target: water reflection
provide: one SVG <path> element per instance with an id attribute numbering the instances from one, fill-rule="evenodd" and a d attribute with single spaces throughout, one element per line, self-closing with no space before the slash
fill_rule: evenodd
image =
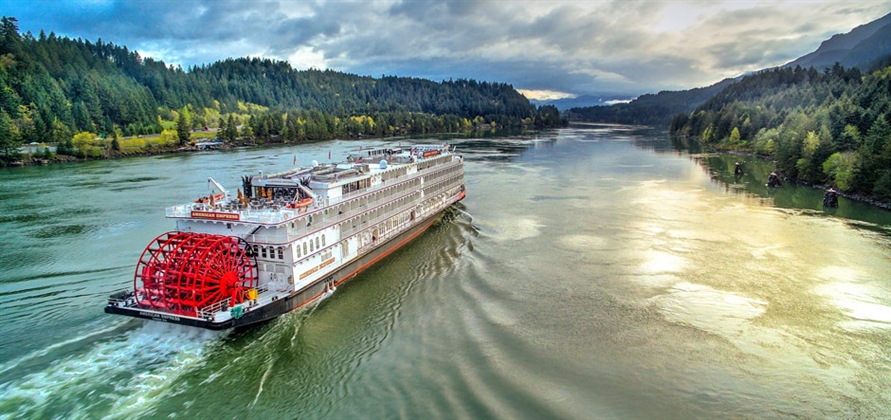
<path id="1" fill-rule="evenodd" d="M 688 156 L 700 166 L 713 182 L 727 193 L 743 194 L 755 199 L 760 199 L 760 204 L 793 210 L 817 216 L 832 216 L 850 220 L 854 225 L 891 235 L 891 212 L 885 211 L 870 204 L 839 196 L 839 204 L 837 208 L 823 207 L 824 190 L 796 184 L 791 181 L 784 182 L 781 188 L 767 187 L 768 175 L 776 169 L 774 162 L 756 156 L 727 153 L 705 152 L 700 143 L 687 138 L 671 136 L 670 143 L 673 150 L 678 156 Z M 741 163 L 744 170 L 743 175 L 734 175 L 734 169 L 737 162 Z M 660 136 L 669 137 L 664 131 Z M 661 152 L 665 150 L 655 150 Z"/>

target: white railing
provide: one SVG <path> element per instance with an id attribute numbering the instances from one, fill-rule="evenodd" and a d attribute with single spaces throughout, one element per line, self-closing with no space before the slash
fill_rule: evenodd
<path id="1" fill-rule="evenodd" d="M 297 237 L 338 224 L 355 216 L 372 210 L 386 203 L 378 201 L 391 201 L 411 194 L 416 191 L 409 191 L 404 194 L 390 199 L 368 202 L 365 206 L 327 217 L 311 208 L 295 209 L 263 207 L 258 209 L 250 207 L 236 210 L 228 209 L 221 205 L 210 206 L 206 203 L 194 203 L 166 208 L 166 217 L 171 218 L 192 218 L 192 211 L 211 211 L 221 213 L 239 214 L 239 222 L 250 222 L 271 225 L 283 223 L 312 212 L 320 220 L 314 220 L 311 227 L 302 226 L 289 229 L 289 237 Z M 429 178 L 423 187 L 434 194 L 441 192 L 447 180 L 441 179 L 452 175 L 446 171 L 435 177 Z M 251 242 L 273 244 L 285 242 L 289 239 L 278 235 L 256 235 L 251 235 Z M 447 167 L 460 164 L 460 160 L 455 160 L 453 165 L 434 166 L 417 172 L 415 176 L 396 183 L 408 182 L 417 176 Z M 353 192 L 344 196 L 339 202 L 367 194 L 372 194 L 378 190 L 377 189 L 363 190 Z M 222 218 L 216 220 L 226 222 Z"/>
<path id="2" fill-rule="evenodd" d="M 228 310 L 230 301 L 230 298 L 227 298 L 205 307 L 198 310 L 198 317 L 206 319 L 214 319 L 216 314 L 224 309 Z"/>
<path id="3" fill-rule="evenodd" d="M 207 319 L 216 320 L 216 315 L 221 312 L 228 313 L 230 306 L 230 298 L 227 298 L 207 306 L 198 310 L 197 313 L 200 318 Z M 260 302 L 266 300 L 271 300 L 271 296 L 261 298 L 260 295 L 261 295 L 269 290 L 267 285 L 256 287 L 258 296 L 257 301 Z"/>
<path id="4" fill-rule="evenodd" d="M 238 222 L 252 222 L 266 224 L 277 224 L 294 218 L 304 212 L 297 209 L 292 209 L 282 208 L 278 209 L 270 208 L 254 209 L 248 208 L 235 210 L 227 209 L 218 205 L 212 207 L 208 205 L 198 203 L 169 207 L 165 209 L 165 215 L 169 218 L 192 218 L 192 211 L 201 211 L 221 213 L 239 214 Z M 215 220 L 226 222 L 228 220 L 220 218 Z"/>
<path id="5" fill-rule="evenodd" d="M 416 219 L 408 221 L 392 229 L 381 235 L 374 240 L 367 243 L 358 248 L 357 253 L 361 254 L 365 251 L 376 246 L 394 236 L 399 235 L 422 219 L 431 209 L 435 212 L 445 209 L 455 201 L 450 199 L 456 195 L 449 195 L 446 193 L 442 193 L 437 197 L 433 197 L 436 204 L 424 209 L 420 214 L 418 214 Z M 391 214 L 385 217 L 380 217 L 373 220 L 369 220 L 366 227 L 360 229 L 356 232 L 349 232 L 343 235 L 344 237 L 357 234 L 372 229 L 382 222 L 392 217 L 395 214 Z M 407 207 L 414 207 L 414 203 L 412 205 Z"/>

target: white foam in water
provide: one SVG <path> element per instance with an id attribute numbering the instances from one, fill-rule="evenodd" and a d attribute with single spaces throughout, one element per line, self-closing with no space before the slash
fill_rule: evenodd
<path id="1" fill-rule="evenodd" d="M 17 367 L 23 363 L 37 358 L 45 356 L 52 351 L 87 339 L 94 336 L 110 332 L 115 329 L 118 328 L 128 320 L 120 319 L 120 322 L 107 328 L 95 331 L 91 333 L 60 342 L 56 343 L 38 351 L 31 353 L 19 358 L 0 365 L 0 374 L 4 373 Z"/>
<path id="2" fill-rule="evenodd" d="M 0 418 L 23 416 L 28 417 L 31 409 L 38 414 L 52 402 L 52 411 L 64 412 L 67 418 L 95 418 L 100 413 L 107 418 L 133 418 L 148 415 L 155 403 L 175 390 L 169 387 L 182 375 L 203 361 L 203 354 L 210 344 L 215 343 L 226 333 L 157 322 L 147 322 L 140 328 L 125 334 L 119 339 L 98 343 L 86 352 L 63 359 L 40 371 L 0 386 Z M 107 404 L 109 400 L 114 401 L 108 410 L 95 406 Z"/>

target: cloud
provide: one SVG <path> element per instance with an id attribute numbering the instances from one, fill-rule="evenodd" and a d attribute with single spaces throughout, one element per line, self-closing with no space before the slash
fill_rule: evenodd
<path id="1" fill-rule="evenodd" d="M 570 94 L 565 92 L 560 92 L 548 90 L 531 90 L 519 89 L 518 92 L 523 95 L 528 99 L 543 100 L 552 100 L 568 98 L 575 98 L 577 95 Z"/>
<path id="2" fill-rule="evenodd" d="M 86 2 L 0 0 L 0 8 L 6 16 L 16 16 L 23 30 L 47 30 L 62 35 L 117 43 L 172 64 L 193 65 L 242 56 L 262 56 L 291 61 L 296 68 L 327 68 L 365 75 L 394 75 L 429 78 L 435 80 L 465 78 L 506 82 L 522 89 L 579 94 L 606 93 L 635 94 L 703 86 L 750 71 L 780 65 L 816 49 L 822 41 L 891 12 L 887 0 L 863 0 L 853 3 L 830 1 L 569 1 L 395 0 L 372 2 L 330 1 L 234 1 L 230 0 L 144 1 L 117 0 Z"/>

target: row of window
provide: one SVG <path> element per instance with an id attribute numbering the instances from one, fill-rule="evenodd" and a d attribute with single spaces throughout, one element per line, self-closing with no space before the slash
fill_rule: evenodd
<path id="1" fill-rule="evenodd" d="M 458 172 L 463 172 L 462 166 L 458 165 L 454 165 L 447 168 L 440 169 L 424 176 L 425 183 L 431 182 L 436 180 L 442 177 Z"/>
<path id="2" fill-rule="evenodd" d="M 295 245 L 298 259 L 310 254 L 314 252 L 315 250 L 320 249 L 326 246 L 326 237 L 325 233 L 315 237 L 297 244 Z"/>
<path id="3" fill-rule="evenodd" d="M 326 234 L 322 234 L 311 239 L 295 244 L 297 258 L 300 258 L 326 246 Z M 253 254 L 258 257 L 265 259 L 273 259 L 284 260 L 284 247 L 280 246 L 265 246 L 253 245 Z"/>
<path id="4" fill-rule="evenodd" d="M 417 164 L 418 170 L 423 170 L 435 166 L 447 163 L 452 161 L 453 157 L 452 155 L 445 155 L 437 157 L 420 162 Z"/>
<path id="5" fill-rule="evenodd" d="M 280 246 L 276 247 L 272 246 L 263 246 L 253 245 L 253 254 L 258 257 L 266 259 L 275 259 L 284 260 L 284 248 Z"/>
<path id="6" fill-rule="evenodd" d="M 382 180 L 385 181 L 403 176 L 407 174 L 408 168 L 409 167 L 405 166 L 397 169 L 388 170 L 382 173 Z"/>
<path id="7" fill-rule="evenodd" d="M 375 192 L 347 202 L 341 203 L 337 208 L 339 214 L 364 206 L 373 206 L 395 195 L 417 187 L 422 183 L 420 177 L 393 185 Z M 342 222 L 340 226 L 342 234 L 392 211 L 415 200 L 417 192 L 390 202 L 361 215 Z M 324 234 L 295 245 L 297 259 L 302 258 L 326 246 L 326 239 Z M 284 259 L 284 253 L 282 247 L 262 247 L 258 250 L 255 245 L 255 255 L 265 258 L 276 259 Z M 425 179 L 433 180 L 455 172 L 463 172 L 460 165 L 455 165 L 427 175 Z M 387 230 L 407 221 L 408 213 L 393 217 L 387 224 Z M 301 228 L 305 219 L 308 227 L 313 221 L 313 215 L 309 215 L 304 219 L 302 218 L 289 224 L 292 229 Z M 451 161 L 452 156 L 443 156 L 430 161 L 424 162 L 426 167 Z M 442 189 L 446 186 L 439 183 L 428 188 L 432 192 Z M 404 175 L 405 171 L 393 171 Z M 454 176 L 449 179 L 454 180 L 460 178 Z M 329 209 L 326 209 L 324 214 L 328 215 Z"/>
<path id="8" fill-rule="evenodd" d="M 459 175 L 453 175 L 436 183 L 429 186 L 424 189 L 425 196 L 431 196 L 452 187 L 456 184 L 460 184 L 463 178 L 463 174 Z"/>
<path id="9" fill-rule="evenodd" d="M 411 180 L 376 191 L 373 193 L 363 196 L 356 200 L 352 200 L 344 204 L 350 211 L 365 206 L 374 206 L 382 202 L 389 200 L 391 197 L 416 188 L 420 185 L 421 181 L 419 178 Z"/>
<path id="10" fill-rule="evenodd" d="M 340 227 L 342 235 L 370 221 L 374 221 L 381 216 L 391 213 L 402 207 L 406 206 L 414 202 L 418 193 L 416 192 L 387 203 L 382 206 L 373 209 L 356 217 L 350 219 L 341 223 Z"/>
<path id="11" fill-rule="evenodd" d="M 375 192 L 358 198 L 343 202 L 335 207 L 325 209 L 323 213 L 316 213 L 294 221 L 289 224 L 290 229 L 301 229 L 305 226 L 310 226 L 315 222 L 323 222 L 335 209 L 339 215 L 359 208 L 363 206 L 372 206 L 379 202 L 387 199 L 392 196 L 414 188 L 420 185 L 421 180 L 417 178 L 412 180 L 393 185 Z"/>
<path id="12" fill-rule="evenodd" d="M 394 229 L 398 229 L 402 225 L 410 220 L 410 211 L 406 211 L 387 219 L 386 222 L 380 224 L 378 228 L 379 232 L 378 231 L 379 236 L 383 236 L 389 232 Z"/>

